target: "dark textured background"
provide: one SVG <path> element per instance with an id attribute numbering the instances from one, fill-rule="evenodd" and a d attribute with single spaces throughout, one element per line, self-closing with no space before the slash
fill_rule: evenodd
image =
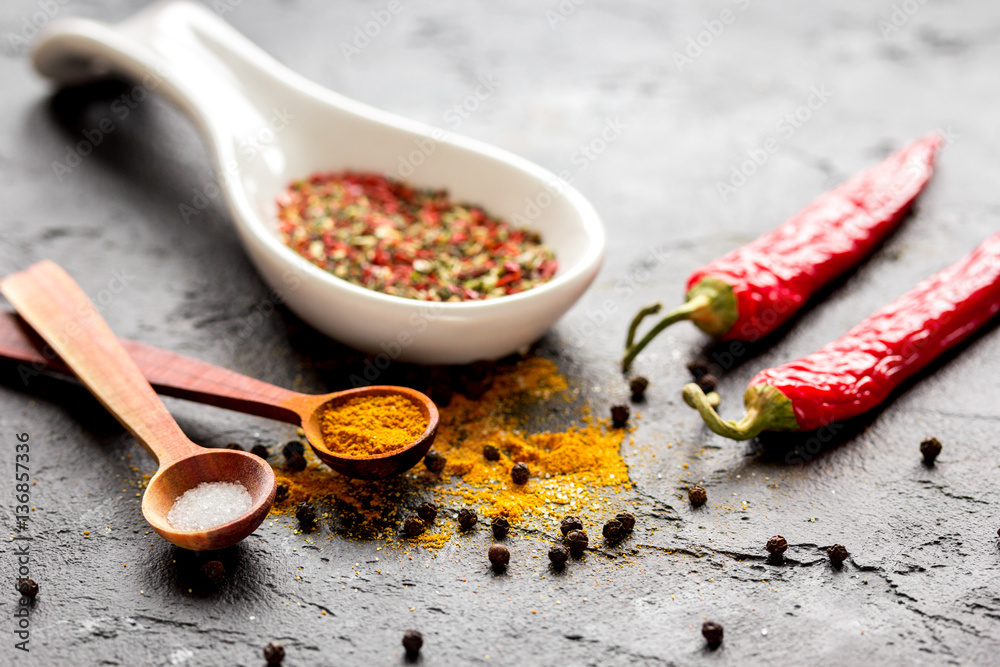
<path id="1" fill-rule="evenodd" d="M 13 651 L 14 557 L 3 543 L 0 663 L 256 665 L 267 639 L 284 641 L 291 665 L 399 664 L 401 631 L 414 626 L 426 634 L 423 664 L 665 665 L 670 664 L 991 664 L 1000 649 L 999 451 L 996 443 L 999 335 L 991 330 L 900 392 L 886 409 L 850 425 L 832 447 L 800 465 L 785 463 L 795 437 L 734 445 L 707 432 L 678 398 L 687 359 L 700 352 L 706 338 L 683 323 L 663 336 L 636 365 L 653 383 L 633 444 L 623 447 L 634 480 L 639 529 L 615 558 L 595 553 L 560 577 L 543 567 L 544 540 L 515 537 L 510 575 L 494 578 L 485 567 L 486 531 L 450 543 L 441 553 L 412 555 L 322 534 L 311 543 L 270 522 L 224 558 L 231 578 L 218 592 L 201 589 L 191 573 L 198 560 L 145 533 L 131 465 L 149 473 L 152 461 L 84 391 L 64 382 L 34 377 L 27 387 L 10 366 L 0 366 L 0 505 L 4 530 L 12 531 L 14 433 L 30 432 L 33 473 L 32 572 L 43 588 L 31 615 L 31 656 Z M 724 371 L 724 414 L 735 417 L 742 389 L 755 370 L 811 351 L 923 277 L 963 255 L 998 226 L 1000 6 L 987 0 L 811 3 L 793 2 L 586 2 L 556 23 L 557 1 L 411 3 L 350 63 L 339 46 L 385 2 L 235 1 L 224 18 L 290 67 L 345 95 L 451 130 L 446 111 L 474 91 L 480 76 L 494 76 L 497 89 L 458 129 L 560 171 L 566 169 L 602 214 L 609 233 L 609 258 L 594 287 L 541 344 L 599 414 L 626 394 L 617 365 L 627 315 L 651 301 L 679 302 L 685 276 L 698 265 L 772 227 L 823 190 L 931 128 L 947 130 L 952 140 L 915 215 L 866 263 L 780 334 Z M 212 177 L 209 156 L 189 121 L 156 97 L 143 102 L 72 172 L 57 175 L 52 165 L 106 116 L 120 88 L 105 86 L 56 95 L 32 70 L 19 40 L 27 21 L 47 22 L 42 0 L 5 0 L 0 10 L 0 271 L 7 273 L 48 257 L 64 265 L 94 297 L 108 289 L 102 313 L 119 334 L 201 358 L 285 386 L 319 391 L 341 387 L 363 358 L 319 338 L 282 308 L 266 318 L 267 296 L 218 201 L 189 226 L 177 209 Z M 212 445 L 284 442 L 292 428 L 172 400 L 169 406 L 192 438 Z M 146 3 L 136 0 L 69 0 L 57 13 L 118 21 Z M 780 149 L 724 202 L 716 185 L 771 136 Z M 679 67 L 674 57 L 727 7 L 736 18 L 697 57 Z M 789 137 L 777 125 L 817 88 L 830 97 Z M 627 129 L 593 162 L 575 153 L 615 118 Z M 764 564 L 762 545 L 775 532 L 792 543 L 786 567 Z M 698 629 L 705 616 L 725 624 L 726 641 L 718 651 L 706 651 Z M 945 443 L 938 466 L 927 470 L 919 462 L 918 443 L 931 434 Z M 705 480 L 711 503 L 694 513 L 680 494 L 690 480 Z M 845 543 L 854 556 L 842 571 L 832 571 L 819 547 Z M 110 293 L 115 272 L 128 278 L 126 289 Z"/>

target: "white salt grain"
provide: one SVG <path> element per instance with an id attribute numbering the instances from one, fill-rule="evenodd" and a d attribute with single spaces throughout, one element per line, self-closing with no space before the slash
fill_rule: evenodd
<path id="1" fill-rule="evenodd" d="M 179 530 L 204 530 L 224 524 L 245 514 L 252 507 L 252 498 L 244 486 L 237 482 L 204 482 L 188 490 L 176 500 L 167 517 L 172 527 Z"/>

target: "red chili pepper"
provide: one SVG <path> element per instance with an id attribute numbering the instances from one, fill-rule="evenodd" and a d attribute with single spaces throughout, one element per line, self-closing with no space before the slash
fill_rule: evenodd
<path id="1" fill-rule="evenodd" d="M 631 322 L 622 369 L 627 370 L 636 356 L 660 331 L 677 321 L 690 320 L 705 332 L 722 340 L 756 340 L 776 329 L 798 310 L 821 288 L 855 265 L 896 227 L 932 175 L 934 160 L 942 138 L 933 133 L 904 148 L 824 194 L 774 230 L 693 272 L 687 283 L 686 303 L 668 314 L 639 341 L 633 344 L 637 327 L 645 317 L 660 312 L 660 303 L 641 310 Z"/>
<path id="2" fill-rule="evenodd" d="M 722 420 L 697 384 L 686 384 L 683 394 L 685 401 L 700 412 L 712 431 L 737 440 L 748 439 L 765 430 L 810 430 L 864 413 L 882 403 L 893 390 L 948 349 L 967 338 L 1000 310 L 1000 234 L 995 234 L 962 260 L 920 283 L 910 291 L 876 312 L 850 330 L 843 337 L 796 361 L 763 371 L 752 379 L 743 397 L 748 414 L 738 422 Z"/>

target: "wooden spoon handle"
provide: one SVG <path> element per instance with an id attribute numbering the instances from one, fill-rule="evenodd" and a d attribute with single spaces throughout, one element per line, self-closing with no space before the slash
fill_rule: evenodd
<path id="1" fill-rule="evenodd" d="M 119 340 L 146 379 L 159 394 L 170 396 L 294 424 L 301 424 L 303 406 L 311 405 L 317 398 L 281 388 L 209 363 L 158 348 L 123 339 Z M 45 342 L 34 338 L 29 328 L 16 314 L 0 311 L 0 358 L 23 362 L 18 372 L 26 384 L 37 372 L 57 372 L 72 375 L 72 371 L 50 350 L 45 349 Z"/>
<path id="2" fill-rule="evenodd" d="M 199 448 L 187 438 L 83 291 L 67 273 L 53 262 L 43 261 L 0 281 L 0 290 L 30 325 L 44 338 L 95 396 L 136 438 L 162 466 L 196 452 Z"/>

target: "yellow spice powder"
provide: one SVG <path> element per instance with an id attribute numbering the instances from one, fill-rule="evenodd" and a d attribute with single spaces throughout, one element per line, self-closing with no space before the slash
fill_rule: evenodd
<path id="1" fill-rule="evenodd" d="M 346 456 L 361 457 L 388 454 L 411 444 L 422 435 L 427 426 L 427 421 L 419 407 L 409 399 L 399 395 L 372 395 L 352 398 L 342 403 L 325 406 L 320 421 L 324 442 L 332 452 Z"/>

